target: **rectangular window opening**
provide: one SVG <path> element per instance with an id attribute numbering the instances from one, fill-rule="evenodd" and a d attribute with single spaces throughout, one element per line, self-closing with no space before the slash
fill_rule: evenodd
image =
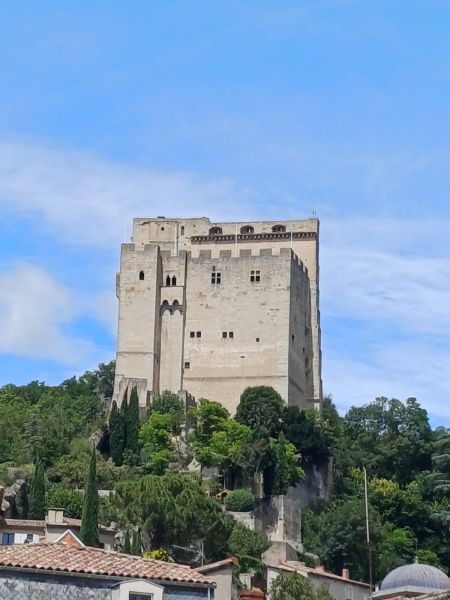
<path id="1" fill-rule="evenodd" d="M 2 536 L 2 545 L 13 545 L 14 543 L 15 534 L 13 533 L 3 533 Z"/>
<path id="2" fill-rule="evenodd" d="M 199 338 L 201 338 L 201 331 L 197 331 L 196 333 L 196 337 Z"/>
<path id="3" fill-rule="evenodd" d="M 221 282 L 221 274 L 220 272 L 216 272 L 213 267 L 213 271 L 211 274 L 211 284 L 216 285 L 220 284 Z"/>
<path id="4" fill-rule="evenodd" d="M 184 368 L 186 369 L 190 369 L 190 362 L 188 361 L 187 360 L 184 364 Z"/>
<path id="5" fill-rule="evenodd" d="M 194 331 L 190 331 L 190 338 L 194 338 L 195 337 L 195 333 Z"/>
<path id="6" fill-rule="evenodd" d="M 234 332 L 230 331 L 232 332 L 229 332 L 228 337 L 229 335 L 229 338 L 233 339 L 234 337 Z"/>
<path id="7" fill-rule="evenodd" d="M 250 282 L 254 283 L 256 282 L 260 282 L 261 280 L 260 270 L 251 270 L 250 273 Z"/>
<path id="8" fill-rule="evenodd" d="M 153 594 L 146 594 L 130 592 L 129 595 L 129 600 L 153 600 Z"/>
<path id="9" fill-rule="evenodd" d="M 222 338 L 225 339 L 226 339 L 228 334 L 226 333 L 228 332 L 222 332 Z"/>

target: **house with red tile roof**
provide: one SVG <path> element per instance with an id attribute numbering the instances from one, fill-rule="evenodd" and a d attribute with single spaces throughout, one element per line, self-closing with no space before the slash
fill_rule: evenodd
<path id="1" fill-rule="evenodd" d="M 212 579 L 184 565 L 143 558 L 97 548 L 87 547 L 68 529 L 55 543 L 35 543 L 0 546 L 0 599 L 5 600 L 49 600 L 93 600 L 185 600 L 213 600 L 215 584 Z"/>
<path id="2" fill-rule="evenodd" d="M 64 532 L 69 529 L 78 536 L 81 529 L 81 520 L 67 517 L 64 514 L 63 509 L 55 508 L 50 508 L 44 520 L 36 520 L 9 518 L 5 518 L 0 514 L 0 545 L 7 545 L 45 541 L 50 542 L 54 541 Z M 115 545 L 115 536 L 117 531 L 114 524 L 107 526 L 99 524 L 99 538 L 100 546 L 105 549 L 114 549 Z"/>

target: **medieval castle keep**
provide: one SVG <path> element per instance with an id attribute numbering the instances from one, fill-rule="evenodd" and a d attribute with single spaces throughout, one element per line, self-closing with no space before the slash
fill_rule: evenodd
<path id="1" fill-rule="evenodd" d="M 121 403 L 125 389 L 130 385 L 137 385 L 141 406 L 153 395 L 168 390 L 190 396 L 219 401 L 234 413 L 242 392 L 247 386 L 264 385 L 273 386 L 290 405 L 319 408 L 322 396 L 320 335 L 318 243 L 319 221 L 315 219 L 281 222 L 211 223 L 208 218 L 175 219 L 159 217 L 152 219 L 134 218 L 132 243 L 122 245 L 120 271 L 117 277 L 117 295 L 119 299 L 119 316 L 114 399 Z"/>

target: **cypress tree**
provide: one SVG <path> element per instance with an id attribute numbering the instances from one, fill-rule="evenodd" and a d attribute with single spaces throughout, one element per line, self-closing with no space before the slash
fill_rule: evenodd
<path id="1" fill-rule="evenodd" d="M 139 417 L 139 403 L 137 389 L 133 388 L 131 392 L 129 404 L 126 413 L 126 448 L 129 461 L 134 464 L 139 461 L 139 430 L 140 426 Z"/>
<path id="2" fill-rule="evenodd" d="M 131 554 L 131 544 L 129 532 L 127 529 L 125 536 L 124 541 L 124 543 L 122 548 L 122 552 L 126 554 Z"/>
<path id="3" fill-rule="evenodd" d="M 131 549 L 131 554 L 137 556 L 141 556 L 142 552 L 142 542 L 141 537 L 140 530 L 138 530 L 133 533 Z"/>
<path id="4" fill-rule="evenodd" d="M 110 439 L 110 451 L 113 462 L 116 466 L 120 466 L 123 462 L 124 442 L 124 430 L 125 426 L 121 412 L 119 412 L 116 401 L 113 401 L 112 407 L 109 419 Z"/>
<path id="5" fill-rule="evenodd" d="M 286 452 L 286 440 L 283 432 L 281 432 L 275 447 L 275 462 L 276 460 L 272 494 L 277 495 L 286 495 L 289 485 L 289 469 L 288 460 Z"/>
<path id="6" fill-rule="evenodd" d="M 29 509 L 29 518 L 32 519 L 41 520 L 45 518 L 45 475 L 44 468 L 41 462 L 36 462 L 31 488 L 30 502 Z"/>
<path id="7" fill-rule="evenodd" d="M 84 495 L 84 501 L 82 515 L 82 524 L 80 532 L 81 539 L 86 546 L 99 546 L 98 533 L 98 518 L 99 508 L 96 472 L 96 449 L 93 447 L 91 458 L 86 479 Z"/>
<path id="8" fill-rule="evenodd" d="M 126 390 L 123 399 L 122 404 L 120 410 L 120 415 L 123 431 L 123 452 L 127 447 L 128 433 L 127 429 L 128 411 L 128 395 Z"/>

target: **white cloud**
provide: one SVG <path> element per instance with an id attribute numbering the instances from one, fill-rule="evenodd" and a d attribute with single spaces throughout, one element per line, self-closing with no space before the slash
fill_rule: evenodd
<path id="1" fill-rule="evenodd" d="M 450 361 L 450 345 L 447 341 L 450 331 L 450 222 L 425 214 L 422 219 L 355 218 L 323 219 L 321 236 L 321 311 L 330 329 L 324 329 L 324 377 L 326 390 L 333 393 L 339 406 L 345 409 L 351 404 L 360 404 L 382 394 L 403 398 L 414 394 L 436 417 L 445 418 L 445 404 L 450 393 L 446 375 Z M 97 247 L 109 251 L 105 266 L 113 282 L 114 274 L 110 261 L 133 217 L 162 214 L 207 215 L 220 219 L 263 217 L 278 211 L 298 216 L 293 204 L 263 203 L 258 195 L 227 180 L 209 180 L 184 173 L 164 173 L 114 164 L 83 153 L 20 144 L 0 143 L 0 205 L 6 213 L 22 214 L 39 220 L 60 240 L 85 247 L 88 253 Z M 0 298 L 0 351 L 23 356 L 49 358 L 79 370 L 81 364 L 92 367 L 98 352 L 94 342 L 69 332 L 76 319 L 85 316 L 96 319 L 115 332 L 117 305 L 113 290 L 86 293 L 67 288 L 40 267 L 23 263 L 0 275 L 2 294 Z M 332 330 L 331 320 L 339 324 L 339 334 Z M 348 325 L 356 321 L 358 332 Z"/>
<path id="2" fill-rule="evenodd" d="M 228 218 L 232 214 L 257 213 L 256 203 L 249 190 L 239 188 L 227 179 L 208 179 L 181 172 L 166 172 L 135 168 L 105 161 L 91 154 L 22 143 L 12 143 L 2 142 L 0 146 L 0 205 L 6 212 L 40 217 L 52 233 L 61 239 L 80 245 L 113 248 L 130 229 L 132 218 L 138 216 L 153 216 L 159 214 L 193 216 L 213 214 L 220 218 Z"/>
<path id="3" fill-rule="evenodd" d="M 59 363 L 74 366 L 90 363 L 98 354 L 93 341 L 69 333 L 66 329 L 80 314 L 79 304 L 73 292 L 62 285 L 41 267 L 28 263 L 22 262 L 7 270 L 0 272 L 0 332 L 0 352 L 27 357 L 53 360 Z"/>
<path id="4" fill-rule="evenodd" d="M 323 224 L 321 254 L 321 309 L 329 328 L 324 328 L 324 374 L 325 388 L 333 394 L 341 410 L 347 410 L 350 406 L 370 402 L 377 394 L 402 398 L 415 395 L 438 422 L 450 422 L 447 406 L 450 395 L 450 380 L 448 376 L 450 361 L 450 313 L 449 309 L 450 287 L 450 222 L 431 217 L 415 221 L 405 221 L 397 219 L 340 219 Z"/>

